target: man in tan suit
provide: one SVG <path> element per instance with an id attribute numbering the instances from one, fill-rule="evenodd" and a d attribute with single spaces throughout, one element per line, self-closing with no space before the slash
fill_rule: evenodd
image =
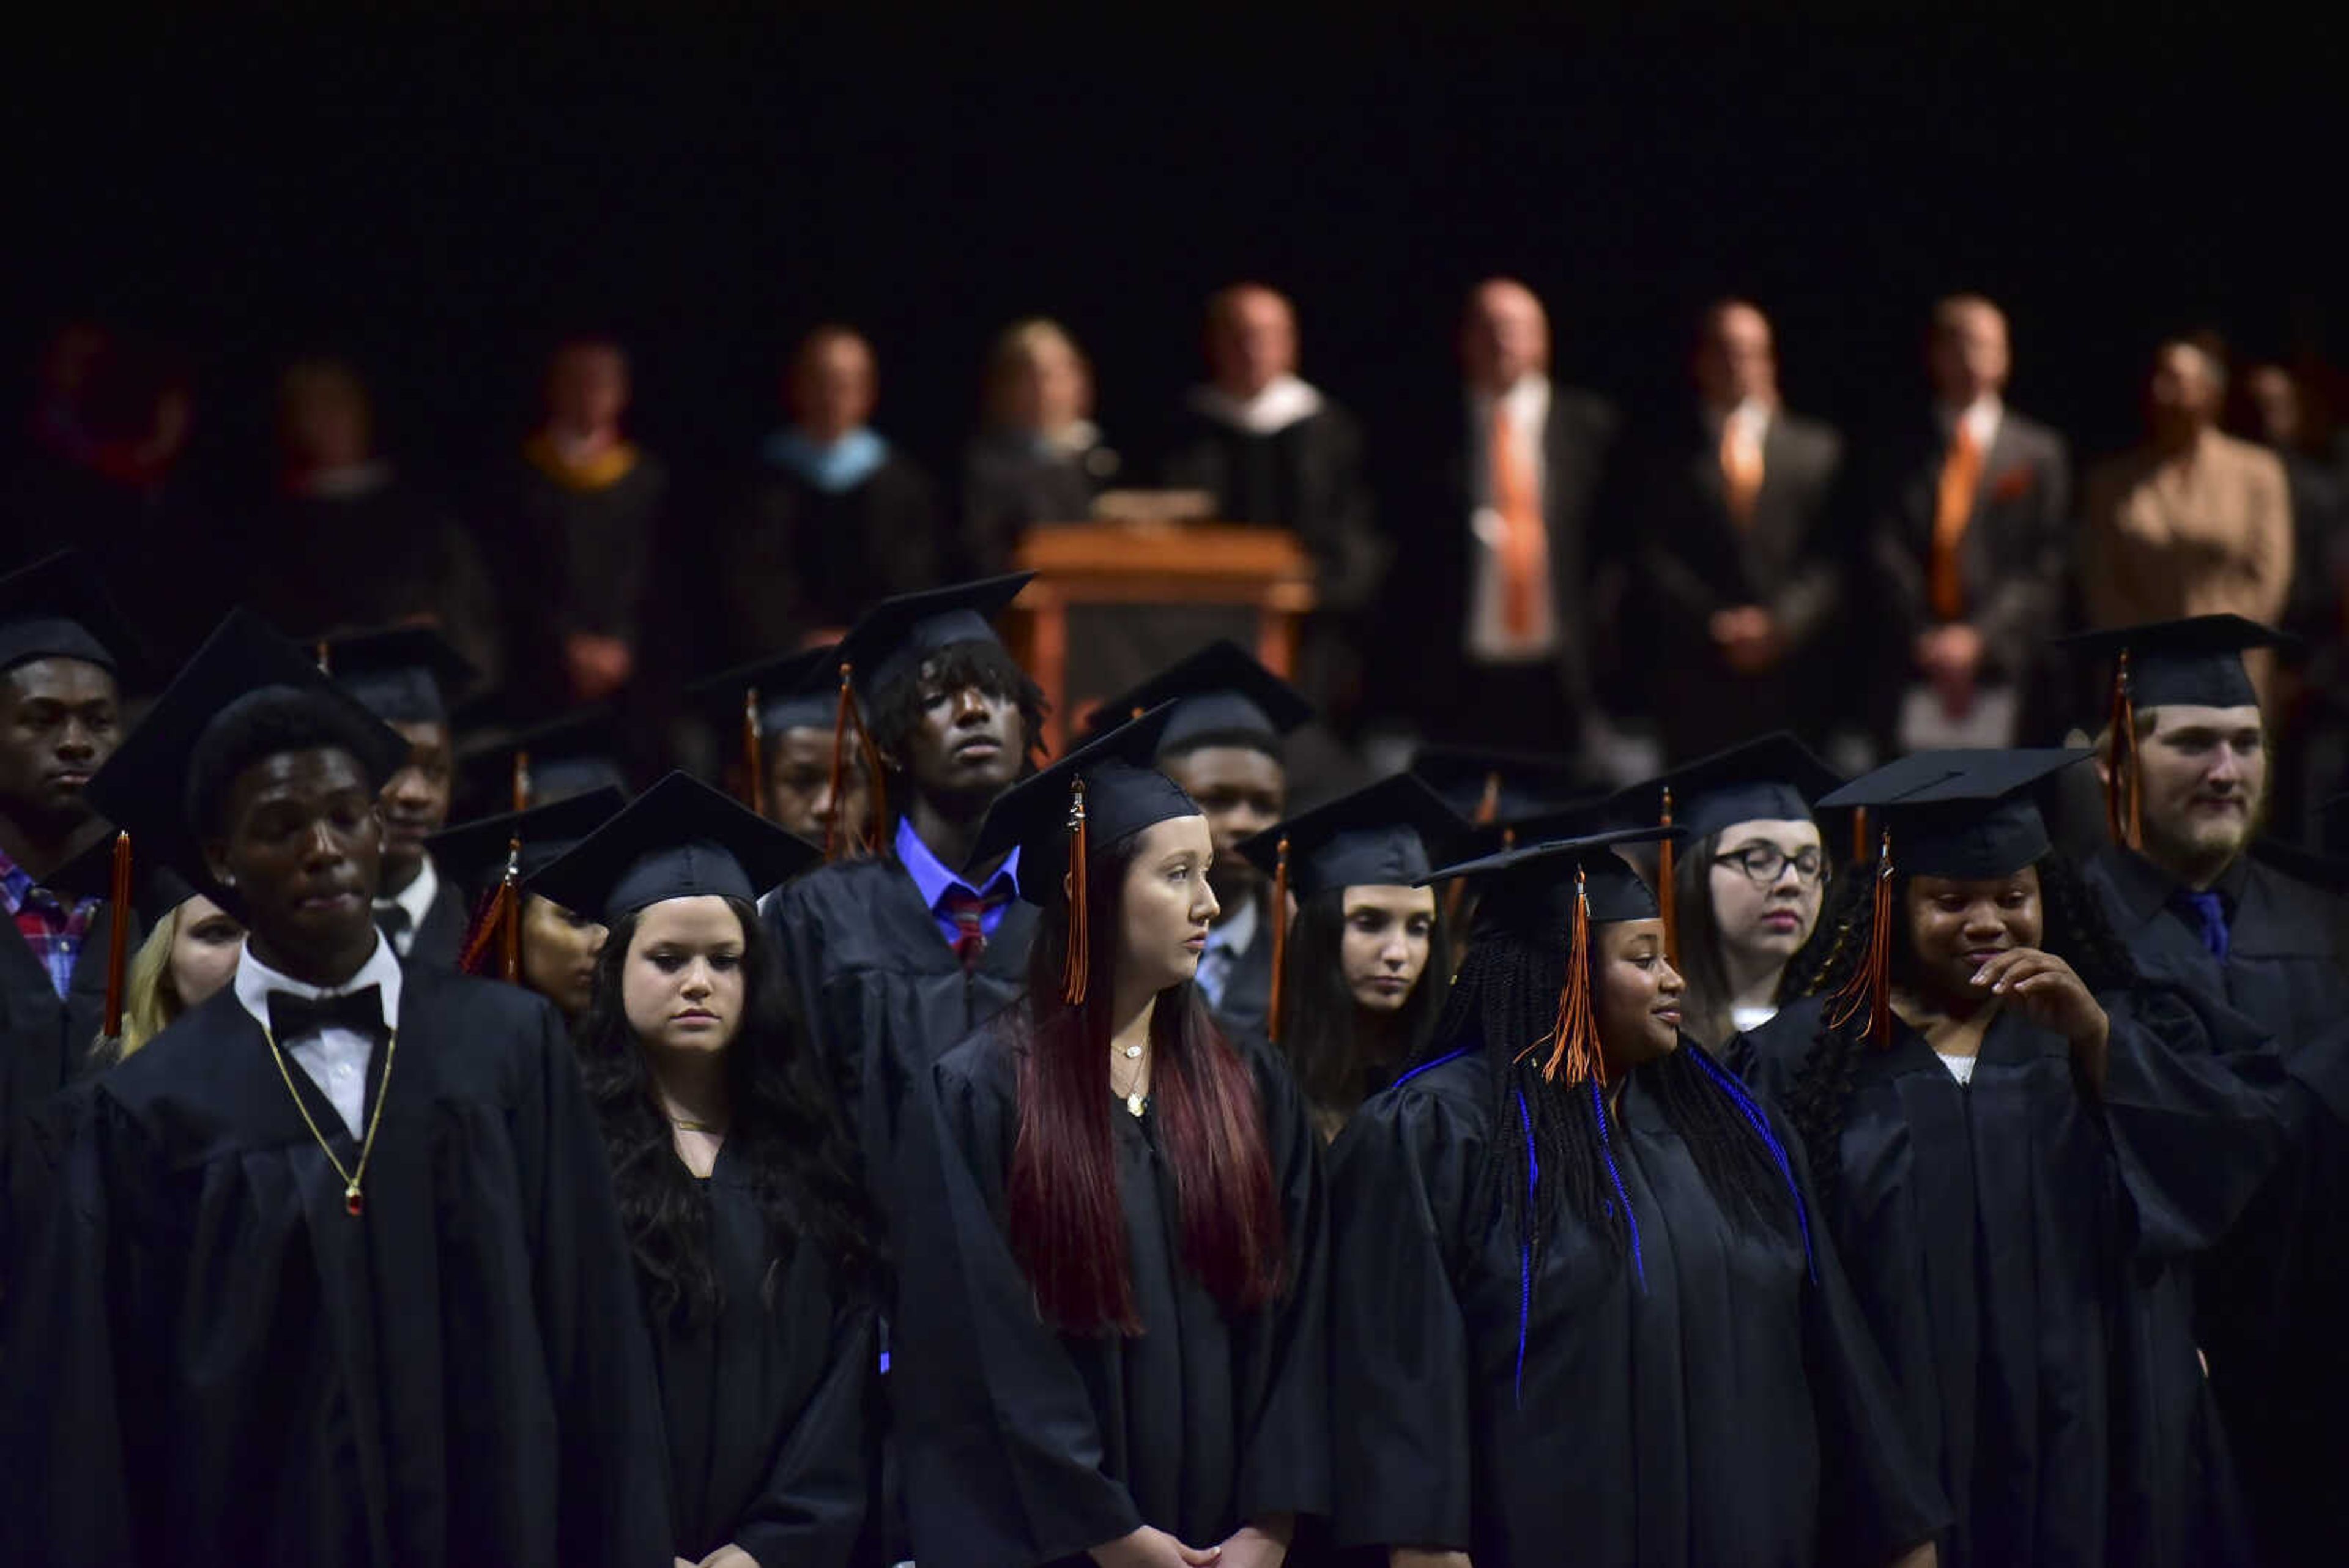
<path id="1" fill-rule="evenodd" d="M 2225 397 L 2225 370 L 2210 353 L 2189 340 L 2171 340 L 2158 348 L 2148 389 L 2149 441 L 2096 467 L 2086 483 L 2082 585 L 2089 626 L 2105 628 L 2229 611 L 2272 627 L 2282 619 L 2293 570 L 2292 519 L 2284 470 L 2272 452 L 2221 434 L 2216 427 Z"/>

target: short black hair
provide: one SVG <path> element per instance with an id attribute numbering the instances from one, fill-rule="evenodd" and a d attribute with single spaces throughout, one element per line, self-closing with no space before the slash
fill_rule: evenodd
<path id="1" fill-rule="evenodd" d="M 319 750 L 339 750 L 352 757 L 373 788 L 383 784 L 367 760 L 379 743 L 365 731 L 361 716 L 318 692 L 283 685 L 260 688 L 232 701 L 206 725 L 190 753 L 185 804 L 187 820 L 200 838 L 222 831 L 221 817 L 236 780 L 252 765 L 272 755 Z"/>
<path id="2" fill-rule="evenodd" d="M 1024 751 L 1032 757 L 1040 746 L 1041 731 L 1048 706 L 1040 688 L 999 642 L 975 639 L 950 645 L 903 674 L 895 676 L 873 692 L 865 717 L 874 744 L 885 754 L 899 756 L 919 724 L 925 691 L 974 687 L 991 697 L 1016 701 L 1022 718 Z"/>

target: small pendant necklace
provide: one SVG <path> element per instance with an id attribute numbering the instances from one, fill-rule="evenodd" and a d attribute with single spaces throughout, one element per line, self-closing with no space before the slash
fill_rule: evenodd
<path id="1" fill-rule="evenodd" d="M 379 1127 L 396 1050 L 398 1028 L 388 1030 L 383 1073 L 378 1084 L 376 1104 L 369 1116 L 356 1167 L 345 1169 L 293 1082 L 284 1052 L 267 1023 L 262 1025 L 264 1039 L 299 1114 L 316 1144 L 345 1185 L 345 1210 L 353 1219 L 363 1217 L 365 1205 L 361 1184 Z"/>

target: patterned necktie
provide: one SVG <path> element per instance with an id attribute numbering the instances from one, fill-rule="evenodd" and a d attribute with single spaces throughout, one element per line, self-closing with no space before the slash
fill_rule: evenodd
<path id="1" fill-rule="evenodd" d="M 953 919 L 957 930 L 951 945 L 966 973 L 974 971 L 987 949 L 988 940 L 983 928 L 984 916 L 1006 904 L 1009 896 L 1008 888 L 1000 887 L 985 896 L 959 887 L 950 888 L 940 896 L 937 909 Z"/>
<path id="2" fill-rule="evenodd" d="M 1963 618 L 1965 604 L 1959 554 L 1971 518 L 1982 472 L 1984 454 L 1970 426 L 1961 419 L 1943 463 L 1937 488 L 1929 579 L 1929 600 L 1936 619 L 1952 623 Z"/>
<path id="3" fill-rule="evenodd" d="M 2207 950 L 2217 959 L 2223 961 L 2228 958 L 2230 940 L 2227 911 L 2221 896 L 2214 891 L 2189 892 L 2183 894 L 2185 904 L 2199 919 L 2202 940 Z"/>

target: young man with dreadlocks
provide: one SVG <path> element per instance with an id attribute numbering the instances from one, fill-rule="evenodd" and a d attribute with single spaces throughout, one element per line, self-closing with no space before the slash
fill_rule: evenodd
<path id="1" fill-rule="evenodd" d="M 1670 831 L 1646 828 L 1513 849 L 1450 867 L 1431 879 L 1482 876 L 1475 938 L 1424 1060 L 1358 1113 L 1331 1151 L 1334 1491 L 1340 1543 L 1386 1548 L 1392 1563 L 1485 1567 L 1557 1563 L 1769 1565 L 1928 1563 L 1949 1513 L 1930 1472 L 1911 1457 L 1889 1383 L 1779 1124 L 1679 1025 L 1682 982 L 1665 958 L 1656 899 L 1613 849 Z"/>
<path id="2" fill-rule="evenodd" d="M 2244 1560 L 2240 1510 L 2193 1332 L 2190 1265 L 2233 1224 L 2281 1154 L 2283 1124 L 2273 1096 L 2252 1085 L 2274 1060 L 2251 1025 L 2184 991 L 2140 980 L 2094 900 L 2057 852 L 2030 791 L 2088 753 L 2073 750 L 1917 753 L 1825 797 L 1823 807 L 1865 806 L 1882 830 L 1883 854 L 1825 918 L 1829 939 L 1789 981 L 1796 1001 L 1731 1048 L 1756 1087 L 1786 1111 L 1821 1192 L 1816 1234 L 1832 1234 L 1897 1383 L 1910 1441 L 1934 1461 L 1955 1513 L 1942 1563 L 2192 1568 Z"/>

